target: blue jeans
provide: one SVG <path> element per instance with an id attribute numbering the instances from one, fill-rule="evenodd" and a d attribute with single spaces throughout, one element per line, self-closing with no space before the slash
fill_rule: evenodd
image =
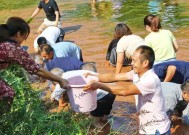
<path id="1" fill-rule="evenodd" d="M 170 128 L 166 133 L 160 134 L 158 130 L 156 130 L 155 135 L 170 135 L 171 133 L 170 132 Z"/>

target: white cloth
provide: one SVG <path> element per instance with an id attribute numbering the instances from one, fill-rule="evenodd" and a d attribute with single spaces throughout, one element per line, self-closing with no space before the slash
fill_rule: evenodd
<path id="1" fill-rule="evenodd" d="M 122 53 L 124 52 L 126 57 L 129 58 L 131 58 L 132 55 L 138 46 L 139 47 L 141 45 L 145 45 L 144 40 L 140 37 L 136 35 L 126 35 L 128 36 L 123 36 L 119 41 L 117 45 L 117 47 L 116 52 L 118 53 Z"/>
<path id="2" fill-rule="evenodd" d="M 44 24 L 49 27 L 50 26 L 55 26 L 56 22 L 57 21 L 51 21 L 46 18 L 45 17 L 43 24 Z M 62 28 L 61 22 L 59 20 L 58 22 L 58 26 L 56 27 L 61 28 Z"/>
<path id="3" fill-rule="evenodd" d="M 126 74 L 127 78 L 131 79 L 141 93 L 142 94 L 138 95 L 138 103 L 139 119 L 140 123 L 139 128 L 139 133 L 142 134 L 155 134 L 156 130 L 157 130 L 162 134 L 168 131 L 170 127 L 170 121 L 166 114 L 164 97 L 163 96 L 161 85 L 161 83 L 159 79 L 152 69 L 146 72 L 139 78 L 139 76 L 133 72 L 133 71 Z"/>
<path id="4" fill-rule="evenodd" d="M 60 29 L 58 27 L 52 26 L 50 26 L 46 28 L 34 41 L 34 48 L 37 49 L 38 49 L 38 46 L 37 41 L 39 37 L 45 37 L 47 41 L 48 44 L 52 45 L 56 43 L 56 41 L 60 34 Z"/>
<path id="5" fill-rule="evenodd" d="M 86 73 L 90 73 L 89 72 L 93 74 L 98 74 L 96 73 L 91 71 L 85 70 L 73 70 L 75 71 L 70 71 L 63 73 L 62 78 L 67 79 L 75 76 L 82 75 Z M 100 89 L 97 89 L 97 100 L 98 100 L 102 98 L 108 94 L 109 93 L 105 91 Z"/>
<path id="6" fill-rule="evenodd" d="M 64 91 L 67 91 L 65 89 L 61 88 L 59 84 L 56 84 L 55 88 L 51 95 L 51 100 L 55 99 L 56 100 L 58 101 L 61 97 Z"/>

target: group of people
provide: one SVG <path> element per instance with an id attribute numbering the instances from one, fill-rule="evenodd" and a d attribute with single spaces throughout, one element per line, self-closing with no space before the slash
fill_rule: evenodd
<path id="1" fill-rule="evenodd" d="M 116 95 L 126 96 L 135 95 L 136 103 L 136 107 L 138 112 L 139 122 L 139 133 L 144 134 L 169 135 L 171 123 L 175 118 L 176 116 L 183 117 L 183 121 L 189 125 L 189 111 L 188 106 L 189 98 L 188 63 L 189 62 L 180 61 L 176 60 L 176 53 L 178 50 L 178 46 L 175 38 L 169 30 L 165 30 L 161 28 L 160 19 L 154 15 L 149 15 L 144 18 L 144 23 L 146 30 L 151 33 L 144 39 L 139 36 L 133 34 L 129 27 L 125 23 L 120 23 L 115 27 L 114 38 L 111 42 L 108 49 L 106 60 L 116 67 L 116 73 L 98 74 L 94 63 L 90 62 L 83 62 L 83 59 L 81 49 L 74 43 L 63 41 L 64 36 L 64 32 L 60 29 L 58 27 L 60 23 L 60 15 L 58 7 L 54 0 L 42 0 L 32 15 L 28 22 L 30 22 L 43 7 L 47 17 L 39 28 L 38 31 L 39 35 L 34 41 L 34 46 L 35 52 L 39 54 L 45 64 L 42 66 L 36 64 L 26 51 L 21 48 L 22 42 L 27 39 L 30 33 L 30 28 L 27 22 L 21 18 L 17 17 L 10 17 L 5 24 L 0 24 L 0 70 L 2 71 L 12 64 L 18 64 L 31 74 L 35 74 L 46 79 L 51 80 L 52 95 L 52 100 L 58 100 L 60 109 L 68 103 L 64 99 L 64 92 L 69 89 L 69 84 L 65 77 L 72 74 L 77 75 L 93 75 L 97 77 L 99 81 L 92 81 L 84 87 L 84 90 L 92 89 L 93 90 L 97 90 L 97 108 L 93 111 L 90 112 L 91 116 L 101 119 L 106 119 L 106 116 L 110 114 Z M 10 108 L 14 98 L 15 94 L 14 90 L 6 82 L 3 78 L 0 78 L 0 98 L 1 108 L 6 107 Z M 108 82 L 115 82 L 117 81 L 132 81 L 132 83 L 126 87 L 118 85 L 105 84 Z M 120 73 L 123 65 L 131 65 L 133 70 L 126 73 Z M 5 113 L 1 111 L 0 114 Z"/>

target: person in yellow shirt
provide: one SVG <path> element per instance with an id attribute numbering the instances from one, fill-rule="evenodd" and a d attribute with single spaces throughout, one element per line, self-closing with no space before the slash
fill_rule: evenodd
<path id="1" fill-rule="evenodd" d="M 145 37 L 145 44 L 153 49 L 155 53 L 155 62 L 154 64 L 160 63 L 164 61 L 172 60 L 176 59 L 176 52 L 177 52 L 179 48 L 176 40 L 174 36 L 171 31 L 163 29 L 162 28 L 161 26 L 159 17 L 158 17 L 155 15 L 147 15 L 144 19 L 144 24 L 147 31 L 151 33 Z"/>

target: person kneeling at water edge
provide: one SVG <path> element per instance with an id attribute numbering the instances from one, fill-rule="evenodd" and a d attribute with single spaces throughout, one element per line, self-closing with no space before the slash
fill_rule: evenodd
<path id="1" fill-rule="evenodd" d="M 139 112 L 139 133 L 142 134 L 156 134 L 170 135 L 170 121 L 167 115 L 166 115 L 164 98 L 162 93 L 161 84 L 160 80 L 151 68 L 152 68 L 155 59 L 155 55 L 154 52 L 151 47 L 145 46 L 139 46 L 135 51 L 132 57 L 132 62 L 131 64 L 133 68 L 133 70 L 127 73 L 113 74 L 112 73 L 101 75 L 95 75 L 99 78 L 99 82 L 92 82 L 85 86 L 84 90 L 93 89 L 91 90 L 101 89 L 114 94 L 117 95 L 125 96 L 132 95 L 138 95 L 138 102 L 137 109 Z M 126 87 L 116 86 L 108 86 L 100 82 L 106 82 L 122 81 L 124 80 L 132 80 L 134 83 L 125 88 Z"/>

